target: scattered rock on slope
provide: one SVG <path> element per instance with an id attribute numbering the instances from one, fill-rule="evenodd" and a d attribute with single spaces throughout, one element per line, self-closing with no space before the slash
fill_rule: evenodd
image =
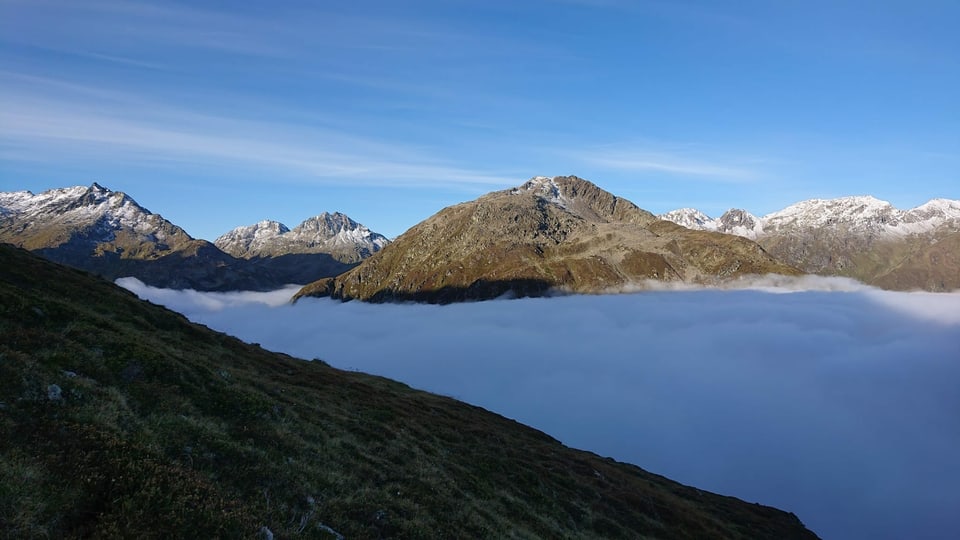
<path id="1" fill-rule="evenodd" d="M 633 286 L 647 280 L 711 283 L 748 274 L 780 273 L 797 275 L 798 271 L 777 261 L 751 240 L 733 236 L 687 229 L 659 219 L 624 198 L 619 198 L 582 179 L 572 176 L 535 178 L 516 188 L 490 193 L 475 200 L 448 207 L 407 231 L 384 249 L 343 275 L 311 283 L 296 296 L 323 296 L 370 301 L 410 300 L 440 303 L 473 299 L 487 299 L 510 293 L 522 296 L 541 295 L 552 289 L 574 292 L 601 292 Z"/>

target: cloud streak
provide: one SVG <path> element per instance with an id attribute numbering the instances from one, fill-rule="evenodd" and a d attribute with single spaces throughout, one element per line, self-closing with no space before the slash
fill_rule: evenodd
<path id="1" fill-rule="evenodd" d="M 427 185 L 502 186 L 512 184 L 517 176 L 463 168 L 424 154 L 423 149 L 388 143 L 346 132 L 303 125 L 236 119 L 151 102 L 141 97 L 108 90 L 93 89 L 52 79 L 2 72 L 0 98 L 7 105 L 0 110 L 0 140 L 18 146 L 19 152 L 8 156 L 25 160 L 44 160 L 51 154 L 71 154 L 83 159 L 97 159 L 118 154 L 130 160 L 189 161 L 238 167 L 253 165 L 310 178 L 315 182 L 348 185 L 382 185 L 418 187 Z"/>
<path id="2" fill-rule="evenodd" d="M 615 171 L 642 173 L 658 173 L 674 176 L 693 177 L 698 180 L 705 181 L 733 183 L 742 183 L 754 180 L 759 176 L 757 171 L 731 163 L 729 158 L 719 159 L 688 149 L 676 149 L 654 148 L 649 143 L 637 146 L 601 147 L 586 151 L 579 151 L 571 153 L 587 164 Z"/>
<path id="3" fill-rule="evenodd" d="M 776 294 L 759 290 L 701 290 L 484 302 L 444 306 L 363 304 L 314 299 L 273 307 L 239 301 L 212 310 L 203 294 L 160 291 L 129 281 L 124 284 L 142 296 L 165 304 L 206 325 L 302 358 L 321 358 L 338 367 L 376 373 L 477 404 L 543 430 L 569 445 L 628 461 L 697 487 L 789 509 L 824 538 L 953 538 L 960 535 L 960 492 L 955 450 L 960 444 L 960 394 L 955 389 L 960 376 L 960 294 L 920 295 L 874 291 L 851 282 L 808 281 L 778 284 L 800 292 Z"/>

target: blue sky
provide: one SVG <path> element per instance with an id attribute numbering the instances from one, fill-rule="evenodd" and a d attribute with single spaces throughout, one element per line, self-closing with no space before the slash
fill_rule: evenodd
<path id="1" fill-rule="evenodd" d="M 805 198 L 871 194 L 907 209 L 934 197 L 960 198 L 960 6 L 956 1 L 716 1 L 541 0 L 537 1 L 173 2 L 38 0 L 0 0 L 0 190 L 33 190 L 97 182 L 128 194 L 198 237 L 211 239 L 235 226 L 270 218 L 292 225 L 323 211 L 340 211 L 391 237 L 446 206 L 518 184 L 535 175 L 577 174 L 656 213 L 689 205 L 715 215 L 735 205 L 763 215 Z"/>

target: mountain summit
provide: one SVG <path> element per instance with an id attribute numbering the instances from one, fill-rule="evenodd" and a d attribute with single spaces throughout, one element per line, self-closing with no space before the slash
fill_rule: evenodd
<path id="1" fill-rule="evenodd" d="M 552 289 L 576 292 L 598 292 L 621 289 L 648 280 L 708 283 L 747 274 L 779 273 L 796 274 L 796 270 L 773 259 L 754 243 L 740 237 L 690 230 L 659 219 L 629 201 L 606 192 L 590 182 L 574 176 L 536 177 L 516 188 L 494 192 L 471 201 L 446 208 L 407 231 L 388 246 L 353 269 L 337 277 L 312 283 L 299 292 L 297 296 L 325 296 L 373 301 L 410 300 L 442 303 L 470 299 L 486 299 L 510 293 L 522 296 L 543 294 Z"/>
<path id="2" fill-rule="evenodd" d="M 10 242 L 31 250 L 65 246 L 77 249 L 98 249 L 102 252 L 111 252 L 127 258 L 157 258 L 169 252 L 184 248 L 197 241 L 182 229 L 144 208 L 124 193 L 111 191 L 94 182 L 90 187 L 74 187 L 49 190 L 36 195 L 28 191 L 0 193 L 0 241 Z"/>
<path id="3" fill-rule="evenodd" d="M 129 196 L 94 183 L 90 186 L 53 189 L 37 194 L 26 191 L 0 193 L 0 242 L 10 243 L 38 253 L 51 260 L 93 272 L 110 279 L 126 276 L 135 276 L 151 285 L 178 288 L 224 289 L 257 287 L 258 282 L 253 276 L 234 265 L 236 261 L 207 241 L 193 238 L 181 228 L 141 206 Z"/>
<path id="4" fill-rule="evenodd" d="M 338 212 L 330 214 L 325 212 L 303 222 L 292 230 L 280 222 L 267 220 L 249 226 L 239 227 L 217 238 L 214 242 L 221 250 L 235 257 L 247 259 L 261 257 L 274 257 L 292 254 L 315 253 L 327 253 L 341 263 L 356 263 L 378 251 L 390 242 L 385 236 L 371 231 L 365 226 Z"/>

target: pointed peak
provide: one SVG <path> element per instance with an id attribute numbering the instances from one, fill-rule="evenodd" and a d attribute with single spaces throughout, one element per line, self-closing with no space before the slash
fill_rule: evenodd
<path id="1" fill-rule="evenodd" d="M 697 229 L 709 228 L 711 223 L 715 220 L 703 212 L 695 208 L 688 207 L 674 210 L 658 215 L 658 219 L 669 221 L 688 228 Z"/>
<path id="2" fill-rule="evenodd" d="M 960 209 L 960 200 L 956 200 L 943 198 L 934 198 L 919 206 L 911 210 L 930 209 L 944 209 L 948 208 L 955 209 Z"/>
<path id="3" fill-rule="evenodd" d="M 565 198 L 560 185 L 557 181 L 558 177 L 535 176 L 530 180 L 519 186 L 509 191 L 511 194 L 532 193 L 539 198 L 565 208 L 567 200 Z"/>
<path id="4" fill-rule="evenodd" d="M 737 208 L 731 208 L 724 212 L 721 217 L 729 216 L 748 217 L 756 219 L 758 217 L 745 209 Z"/>
<path id="5" fill-rule="evenodd" d="M 289 231 L 288 227 L 282 223 L 275 220 L 265 219 L 258 222 L 251 227 L 255 230 L 269 230 L 276 231 L 282 233 Z M 239 229 L 243 227 L 237 228 Z"/>
<path id="6" fill-rule="evenodd" d="M 322 221 L 331 224 L 335 224 L 347 226 L 352 228 L 358 225 L 350 217 L 338 211 L 332 213 L 328 212 L 324 212 L 306 221 Z"/>
<path id="7" fill-rule="evenodd" d="M 660 215 L 699 215 L 709 217 L 703 212 L 698 209 L 690 207 L 685 207 L 672 210 Z"/>
<path id="8" fill-rule="evenodd" d="M 542 176 L 534 176 L 519 186 L 518 186 L 511 191 L 517 192 L 524 190 L 530 190 L 544 186 L 555 186 L 556 184 L 554 177 Z"/>
<path id="9" fill-rule="evenodd" d="M 282 225 L 282 223 L 278 221 L 269 219 L 264 219 L 257 222 L 256 225 L 263 226 L 269 226 Z"/>

